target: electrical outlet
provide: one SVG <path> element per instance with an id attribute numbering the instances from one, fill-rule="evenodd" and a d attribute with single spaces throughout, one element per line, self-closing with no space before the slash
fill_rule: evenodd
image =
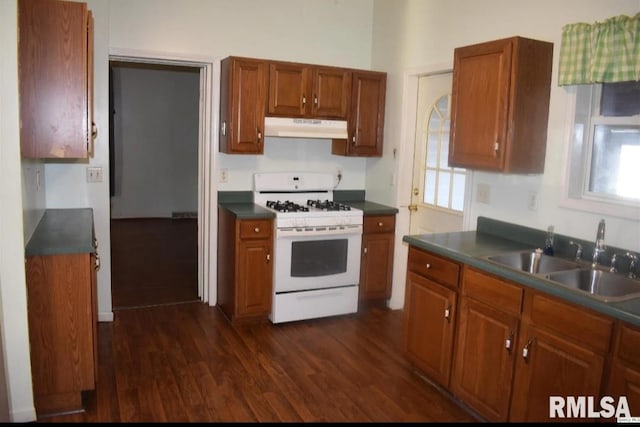
<path id="1" fill-rule="evenodd" d="M 100 167 L 87 167 L 86 172 L 87 174 L 86 178 L 87 182 L 102 182 L 103 180 L 103 175 L 102 168 Z"/>
<path id="2" fill-rule="evenodd" d="M 476 201 L 480 203 L 488 204 L 490 201 L 490 187 L 488 184 L 480 183 L 477 186 Z"/>
<path id="3" fill-rule="evenodd" d="M 528 209 L 532 211 L 537 211 L 538 205 L 537 192 L 532 190 L 528 192 L 528 199 L 527 203 L 528 205 Z"/>
<path id="4" fill-rule="evenodd" d="M 220 171 L 220 173 L 219 182 L 223 183 L 227 183 L 228 181 L 228 169 L 224 168 L 223 167 Z"/>

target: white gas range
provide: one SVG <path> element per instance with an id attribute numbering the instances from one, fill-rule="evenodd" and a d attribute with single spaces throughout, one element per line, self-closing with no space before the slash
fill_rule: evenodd
<path id="1" fill-rule="evenodd" d="M 275 212 L 274 269 L 271 321 L 277 323 L 351 313 L 357 312 L 363 212 L 351 206 L 333 201 L 333 189 L 336 184 L 333 174 L 283 172 L 279 173 L 258 173 L 254 175 L 254 203 Z"/>

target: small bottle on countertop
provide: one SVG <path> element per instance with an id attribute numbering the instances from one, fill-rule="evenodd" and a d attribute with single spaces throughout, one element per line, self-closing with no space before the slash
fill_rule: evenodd
<path id="1" fill-rule="evenodd" d="M 549 225 L 547 235 L 543 252 L 544 254 L 553 256 L 554 254 L 554 250 L 553 246 L 554 242 L 554 225 Z"/>

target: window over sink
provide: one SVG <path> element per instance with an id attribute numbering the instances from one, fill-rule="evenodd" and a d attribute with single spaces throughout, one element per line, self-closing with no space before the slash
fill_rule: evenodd
<path id="1" fill-rule="evenodd" d="M 576 85 L 568 88 L 575 101 L 568 156 L 565 204 L 576 208 L 637 220 L 640 207 L 640 128 L 640 82 L 628 82 Z"/>

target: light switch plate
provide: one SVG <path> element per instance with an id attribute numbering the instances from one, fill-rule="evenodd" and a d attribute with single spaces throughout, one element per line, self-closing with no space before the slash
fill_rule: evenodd
<path id="1" fill-rule="evenodd" d="M 101 167 L 87 167 L 87 176 L 86 178 L 87 182 L 102 182 L 103 180 L 103 172 Z"/>

